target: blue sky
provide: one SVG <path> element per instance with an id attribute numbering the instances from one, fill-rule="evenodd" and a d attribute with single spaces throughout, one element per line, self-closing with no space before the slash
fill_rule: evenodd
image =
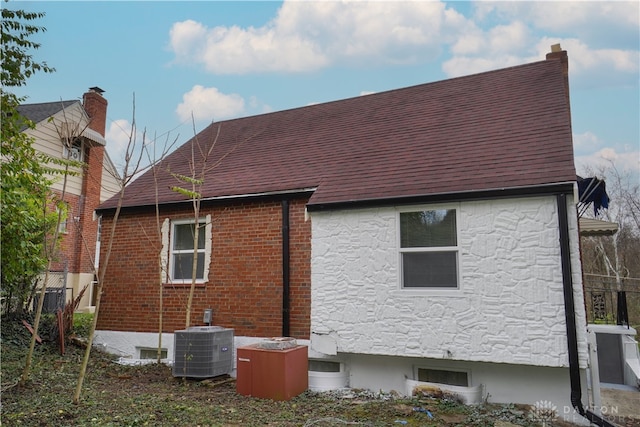
<path id="1" fill-rule="evenodd" d="M 17 93 L 32 103 L 81 98 L 88 87 L 99 86 L 109 101 L 107 131 L 108 152 L 116 164 L 121 163 L 122 151 L 132 122 L 134 93 L 136 128 L 161 143 L 167 138 L 183 143 L 193 136 L 192 113 L 199 131 L 212 121 L 270 112 L 435 81 L 544 59 L 552 44 L 560 43 L 569 54 L 574 143 L 578 173 L 584 164 L 594 165 L 611 158 L 618 168 L 640 172 L 640 2 L 546 2 L 439 2 L 435 1 L 389 2 L 287 1 L 283 2 L 153 1 L 122 2 L 56 1 L 10 1 L 1 6 L 47 13 L 38 23 L 48 30 L 34 39 L 42 45 L 34 57 L 56 68 L 56 73 L 35 75 Z"/>

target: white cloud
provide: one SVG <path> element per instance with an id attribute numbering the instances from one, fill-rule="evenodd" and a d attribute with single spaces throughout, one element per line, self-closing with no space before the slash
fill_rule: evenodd
<path id="1" fill-rule="evenodd" d="M 319 69 L 337 62 L 359 62 L 364 60 L 387 63 L 405 63 L 436 58 L 444 41 L 450 42 L 470 24 L 463 16 L 439 2 L 313 2 L 285 1 L 272 21 L 261 27 L 242 28 L 235 26 L 210 28 L 192 20 L 175 23 L 170 32 L 170 47 L 175 53 L 177 62 L 202 65 L 210 72 L 220 74 L 262 72 L 299 72 Z"/>
<path id="2" fill-rule="evenodd" d="M 124 158 L 125 151 L 131 137 L 131 131 L 132 127 L 130 121 L 123 119 L 119 119 L 111 122 L 106 132 L 105 138 L 107 142 L 106 147 L 113 162 L 117 165 L 120 160 Z"/>
<path id="3" fill-rule="evenodd" d="M 522 57 L 511 55 L 503 55 L 494 57 L 486 56 L 478 57 L 458 56 L 444 62 L 442 68 L 448 77 L 457 77 L 511 66 L 520 65 L 528 61 L 523 61 Z"/>
<path id="4" fill-rule="evenodd" d="M 587 131 L 581 134 L 573 134 L 573 140 L 574 150 L 577 152 L 593 152 L 603 142 L 595 134 L 589 131 Z"/>
<path id="5" fill-rule="evenodd" d="M 193 114 L 195 122 L 204 120 L 215 121 L 227 118 L 238 116 L 244 113 L 245 103 L 243 98 L 236 94 L 224 94 L 214 87 L 207 88 L 200 85 L 195 85 L 191 90 L 183 95 L 183 102 L 177 106 L 176 111 L 181 121 L 190 120 Z"/>
<path id="6" fill-rule="evenodd" d="M 626 2 L 622 1 L 597 2 L 591 1 L 520 1 L 508 2 L 500 1 L 496 2 L 482 1 L 474 4 L 477 18 L 481 20 L 494 16 L 503 20 L 510 20 L 525 16 L 531 24 L 537 28 L 558 33 L 575 33 L 581 38 L 586 38 L 592 41 L 610 35 L 620 38 L 627 38 L 631 35 L 636 34 L 640 25 L 640 3 L 633 1 Z"/>
<path id="7" fill-rule="evenodd" d="M 202 49 L 203 42 L 206 37 L 207 29 L 201 24 L 192 20 L 185 20 L 187 21 L 178 22 L 173 25 L 170 31 L 170 49 L 177 54 L 179 61 L 188 61 L 190 57 L 199 55 Z"/>
<path id="8" fill-rule="evenodd" d="M 581 85 L 586 81 L 592 81 L 591 85 L 598 84 L 636 84 L 640 65 L 640 51 L 616 49 L 595 49 L 574 38 L 563 39 L 548 37 L 544 37 L 534 40 L 519 22 L 506 27 L 496 27 L 486 32 L 467 37 L 452 46 L 453 57 L 443 63 L 442 69 L 449 77 L 453 77 L 543 60 L 550 49 L 551 45 L 558 44 L 568 52 L 570 78 L 580 78 Z M 610 78 L 615 74 L 616 78 Z"/>
<path id="9" fill-rule="evenodd" d="M 525 63 L 542 60 L 553 44 L 559 43 L 569 54 L 571 79 L 578 85 L 637 85 L 640 57 L 639 41 L 640 2 L 486 2 L 474 2 L 476 27 L 469 27 L 451 47 L 453 57 L 443 64 L 443 71 L 450 77 L 457 76 Z"/>
<path id="10" fill-rule="evenodd" d="M 516 21 L 505 25 L 498 25 L 490 29 L 484 33 L 476 28 L 468 33 L 464 34 L 453 44 L 451 50 L 454 55 L 474 54 L 479 54 L 489 56 L 502 56 L 506 54 L 516 54 L 521 52 L 530 45 L 531 38 L 530 31 L 524 23 L 520 21 Z"/>
<path id="11" fill-rule="evenodd" d="M 575 38 L 561 39 L 562 40 L 545 37 L 540 40 L 537 45 L 537 49 L 540 55 L 549 51 L 549 46 L 556 43 L 560 42 L 562 48 L 568 52 L 570 73 L 580 74 L 602 72 L 617 72 L 622 73 L 637 74 L 639 70 L 640 52 L 638 51 L 615 49 L 595 49 Z"/>
<path id="12" fill-rule="evenodd" d="M 597 170 L 601 167 L 606 167 L 614 164 L 618 170 L 632 173 L 636 175 L 640 173 L 640 151 L 632 151 L 619 153 L 614 148 L 606 147 L 592 154 L 583 156 L 577 156 L 575 160 L 578 173 L 587 170 Z"/>

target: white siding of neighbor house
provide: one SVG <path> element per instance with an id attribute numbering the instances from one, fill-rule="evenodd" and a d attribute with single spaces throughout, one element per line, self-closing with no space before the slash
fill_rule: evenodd
<path id="1" fill-rule="evenodd" d="M 454 207 L 458 212 L 460 289 L 444 291 L 400 289 L 398 213 L 408 209 L 383 208 L 312 212 L 311 318 L 312 348 L 328 354 L 343 353 L 400 356 L 555 367 L 568 367 L 567 346 L 556 197 L 550 196 L 454 203 L 450 204 L 413 206 L 416 210 Z M 587 355 L 586 326 L 578 250 L 577 220 L 572 198 L 568 196 L 572 268 L 578 334 L 580 367 L 586 367 Z"/>
<path id="2" fill-rule="evenodd" d="M 34 138 L 34 143 L 33 147 L 38 151 L 52 158 L 59 159 L 63 159 L 63 144 L 59 132 L 63 123 L 73 123 L 72 128 L 79 128 L 78 133 L 82 131 L 88 123 L 88 119 L 80 102 L 68 106 L 64 111 L 60 111 L 53 116 L 53 122 L 49 122 L 47 119 L 37 123 L 35 129 L 26 129 L 24 133 Z M 75 175 L 71 174 L 67 175 L 66 192 L 70 194 L 81 195 L 82 187 L 82 170 L 79 168 L 69 168 Z M 63 174 L 52 176 L 54 183 L 51 188 L 62 191 L 63 187 Z M 63 170 L 62 166 L 54 165 L 50 166 Z"/>
<path id="3" fill-rule="evenodd" d="M 101 203 L 107 200 L 116 194 L 121 190 L 121 178 L 118 170 L 105 150 L 103 165 L 101 189 L 100 200 Z"/>

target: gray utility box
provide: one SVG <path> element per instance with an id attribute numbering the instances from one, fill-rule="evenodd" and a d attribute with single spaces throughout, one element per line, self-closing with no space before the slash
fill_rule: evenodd
<path id="1" fill-rule="evenodd" d="M 230 373 L 233 368 L 233 354 L 234 330 L 217 326 L 197 326 L 174 332 L 174 360 L 172 373 L 174 377 L 203 378 L 208 378 Z"/>

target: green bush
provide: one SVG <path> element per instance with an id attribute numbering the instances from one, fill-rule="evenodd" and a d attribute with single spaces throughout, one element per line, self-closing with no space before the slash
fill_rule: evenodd
<path id="1" fill-rule="evenodd" d="M 88 337 L 90 329 L 91 324 L 93 320 L 93 313 L 75 313 L 74 316 L 73 328 L 73 332 L 77 335 L 83 337 Z"/>

